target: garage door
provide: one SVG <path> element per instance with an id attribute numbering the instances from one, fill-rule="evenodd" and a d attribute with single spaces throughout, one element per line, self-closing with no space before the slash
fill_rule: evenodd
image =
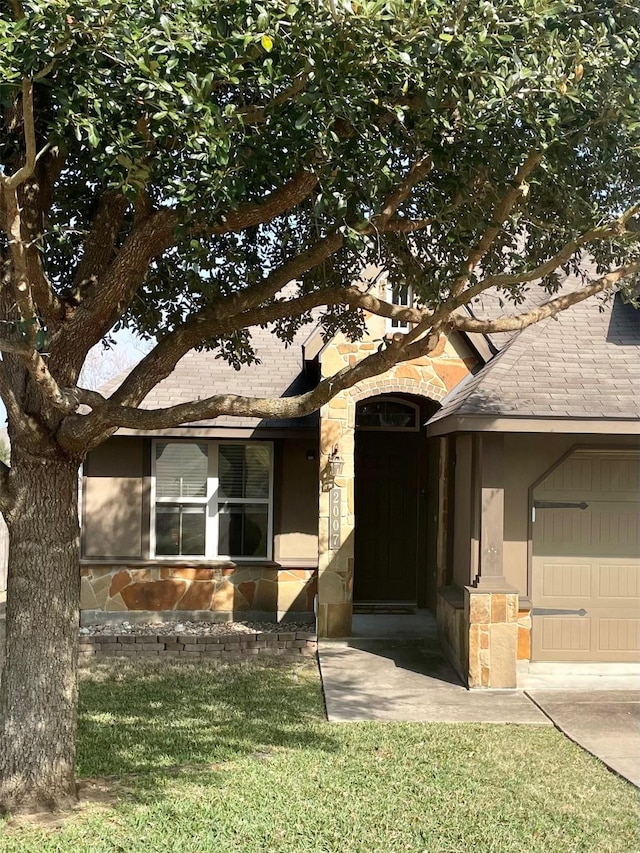
<path id="1" fill-rule="evenodd" d="M 532 659 L 543 661 L 640 662 L 640 452 L 576 452 L 563 462 L 534 490 L 532 584 L 533 623 L 532 630 Z"/>

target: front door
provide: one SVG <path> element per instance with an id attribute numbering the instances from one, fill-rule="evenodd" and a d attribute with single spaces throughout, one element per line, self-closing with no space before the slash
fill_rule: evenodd
<path id="1" fill-rule="evenodd" d="M 420 454 L 423 437 L 419 431 L 400 431 L 365 428 L 356 432 L 355 502 L 354 603 L 359 604 L 407 603 L 415 604 L 417 600 L 417 569 L 419 550 Z"/>

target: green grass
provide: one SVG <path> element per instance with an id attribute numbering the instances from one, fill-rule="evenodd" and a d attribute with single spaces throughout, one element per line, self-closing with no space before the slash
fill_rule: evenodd
<path id="1" fill-rule="evenodd" d="M 311 662 L 288 664 L 278 661 L 235 664 L 104 663 L 86 674 L 82 682 L 78 766 L 80 777 L 107 777 L 118 799 L 113 806 L 89 807 L 56 829 L 0 827 L 0 851 L 11 853 L 307 853 L 506 853 L 524 851 L 599 853 L 640 850 L 639 793 L 550 727 L 367 723 L 331 726 L 325 722 L 316 666 Z"/>

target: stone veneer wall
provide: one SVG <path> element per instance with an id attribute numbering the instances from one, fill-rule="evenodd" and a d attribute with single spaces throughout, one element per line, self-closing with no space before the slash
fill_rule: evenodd
<path id="1" fill-rule="evenodd" d="M 79 646 L 80 661 L 86 661 L 97 657 L 116 656 L 154 656 L 187 659 L 216 658 L 224 660 L 250 658 L 256 656 L 293 655 L 314 656 L 317 651 L 317 637 L 313 632 L 292 632 L 245 634 L 232 633 L 221 635 L 195 636 L 191 635 L 119 635 L 81 636 Z"/>
<path id="2" fill-rule="evenodd" d="M 517 684 L 518 608 L 518 593 L 485 592 L 471 587 L 465 587 L 465 619 L 469 627 L 467 681 L 469 687 L 515 688 Z"/>
<path id="3" fill-rule="evenodd" d="M 107 566 L 85 565 L 81 567 L 81 610 L 112 612 L 152 611 L 206 611 L 216 614 L 222 620 L 236 618 L 244 612 L 262 613 L 275 615 L 290 612 L 313 612 L 313 604 L 317 586 L 317 573 L 315 569 L 290 569 L 233 565 L 219 567 L 151 566 Z"/>
<path id="4" fill-rule="evenodd" d="M 490 645 L 491 625 L 496 623 L 501 617 L 502 599 L 493 594 L 491 604 L 484 599 L 475 600 L 473 615 L 478 621 L 473 625 L 469 624 L 465 608 L 464 592 L 453 587 L 440 589 L 437 605 L 437 624 L 442 643 L 449 660 L 465 682 L 472 667 L 474 684 L 468 686 L 482 686 L 482 680 L 491 681 L 491 675 L 488 670 L 491 665 Z M 529 663 L 531 654 L 531 611 L 519 605 L 516 618 L 517 630 L 516 661 Z M 504 600 L 504 621 L 506 621 L 506 599 Z M 473 662 L 470 658 L 470 648 L 473 655 Z M 494 683 L 498 676 L 494 671 Z M 513 633 L 512 629 L 502 629 Z M 509 648 L 513 647 L 510 638 Z"/>
<path id="5" fill-rule="evenodd" d="M 400 364 L 385 374 L 365 381 L 339 394 L 321 409 L 320 432 L 320 480 L 318 598 L 318 633 L 330 637 L 349 636 L 351 632 L 355 517 L 354 512 L 355 430 L 355 412 L 358 401 L 379 395 L 410 394 L 439 401 L 467 375 L 476 362 L 475 357 L 460 344 L 458 349 L 443 335 L 431 356 Z M 376 349 L 385 332 L 384 321 L 377 317 L 367 319 L 368 337 L 363 342 L 350 343 L 341 335 L 336 336 L 323 351 L 321 365 L 323 377 L 332 375 L 347 365 L 353 365 Z M 336 550 L 329 549 L 329 504 L 328 461 L 335 447 L 344 461 L 342 476 L 337 479 L 335 485 L 341 488 L 341 547 Z"/>
<path id="6" fill-rule="evenodd" d="M 465 616 L 463 591 L 452 587 L 441 588 L 438 594 L 436 610 L 436 616 L 439 635 L 445 652 L 450 662 L 462 680 L 466 682 L 467 673 L 465 663 L 468 659 L 468 648 L 469 634 Z"/>

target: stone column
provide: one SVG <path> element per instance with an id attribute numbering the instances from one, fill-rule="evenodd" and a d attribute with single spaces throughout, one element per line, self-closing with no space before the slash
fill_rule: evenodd
<path id="1" fill-rule="evenodd" d="M 340 394 L 321 409 L 320 417 L 320 496 L 319 531 L 318 604 L 318 635 L 324 637 L 347 637 L 351 635 L 354 540 L 354 515 L 353 496 L 355 435 L 353 423 L 349 417 L 349 404 L 347 394 Z M 339 489 L 340 515 L 340 532 L 339 543 L 331 543 L 329 535 L 330 513 L 330 491 L 332 486 Z M 341 474 L 334 483 L 330 482 L 328 464 L 335 448 L 345 463 Z"/>
<path id="2" fill-rule="evenodd" d="M 488 592 L 471 587 L 465 587 L 465 617 L 469 630 L 467 672 L 468 687 L 513 688 L 517 686 L 516 666 L 518 641 L 518 591 L 506 592 Z"/>
<path id="3" fill-rule="evenodd" d="M 465 617 L 469 631 L 468 656 L 468 687 L 515 687 L 518 638 L 518 591 L 505 580 L 503 560 L 504 522 L 504 436 L 499 433 L 485 433 L 478 437 L 476 446 L 479 495 L 479 558 L 478 573 L 472 585 L 465 588 Z"/>

